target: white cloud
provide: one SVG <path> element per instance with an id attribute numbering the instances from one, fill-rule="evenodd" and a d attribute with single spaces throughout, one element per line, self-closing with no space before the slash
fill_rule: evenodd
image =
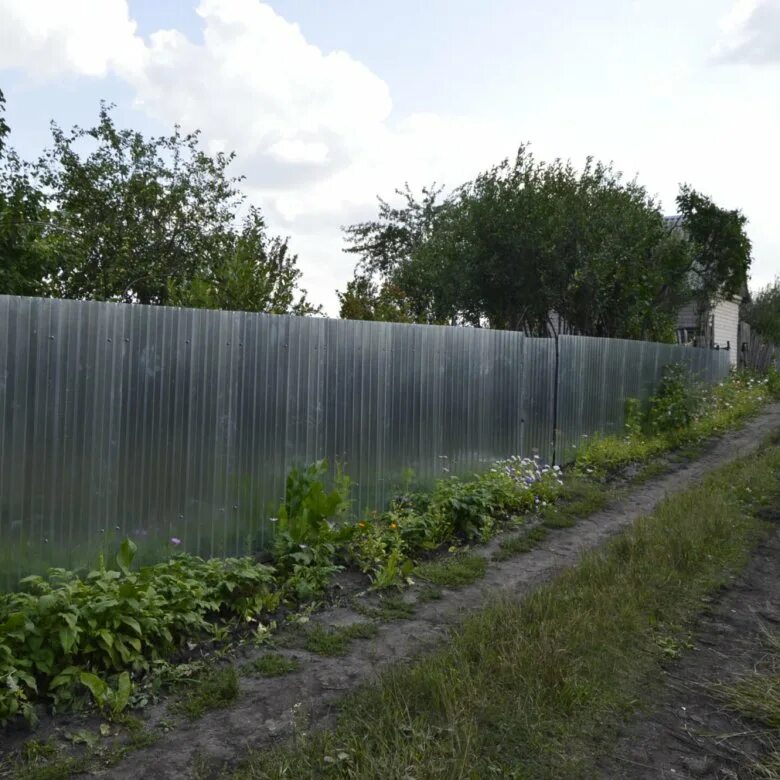
<path id="1" fill-rule="evenodd" d="M 199 128 L 210 151 L 237 150 L 239 171 L 246 176 L 246 188 L 268 214 L 272 227 L 292 237 L 311 296 L 335 314 L 335 290 L 349 278 L 355 259 L 341 252 L 340 226 L 374 214 L 377 194 L 388 196 L 408 178 L 412 187 L 439 181 L 454 186 L 514 149 L 498 128 L 469 119 L 426 114 L 394 118 L 389 88 L 383 80 L 344 51 L 324 52 L 307 41 L 300 29 L 259 0 L 202 0 L 196 9 L 203 22 L 202 40 L 192 40 L 177 30 L 160 30 L 141 40 L 122 0 L 0 0 L 3 33 L 0 39 L 0 67 L 16 67 L 38 76 L 71 74 L 98 77 L 112 72 L 132 87 L 136 107 L 166 124 L 179 123 L 187 130 Z"/>
<path id="2" fill-rule="evenodd" d="M 716 60 L 723 63 L 742 63 L 756 65 L 780 64 L 780 0 L 738 0 L 721 22 L 724 38 L 715 51 Z"/>
<path id="3" fill-rule="evenodd" d="M 136 25 L 130 18 L 126 0 L 0 0 L 0 68 L 20 68 L 33 77 L 45 79 L 69 74 L 104 77 L 111 68 L 129 69 L 137 63 L 143 50 L 143 42 L 135 35 Z"/>
<path id="4" fill-rule="evenodd" d="M 388 86 L 362 64 L 343 52 L 324 53 L 306 41 L 298 26 L 283 19 L 269 5 L 253 0 L 203 0 L 196 10 L 204 22 L 203 43 L 193 43 L 177 31 L 154 32 L 144 52 L 143 66 L 126 76 L 136 90 L 137 103 L 148 112 L 168 122 L 174 120 L 186 127 L 200 127 L 206 138 L 218 137 L 237 150 L 244 161 L 266 156 L 288 165 L 325 165 L 332 170 L 344 165 L 358 140 L 374 132 L 386 121 L 392 107 Z"/>

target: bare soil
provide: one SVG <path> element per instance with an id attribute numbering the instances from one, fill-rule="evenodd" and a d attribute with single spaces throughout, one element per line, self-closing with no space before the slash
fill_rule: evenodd
<path id="1" fill-rule="evenodd" d="M 502 562 L 491 562 L 484 578 L 472 585 L 453 590 L 443 590 L 441 599 L 419 602 L 411 619 L 382 623 L 375 638 L 355 641 L 346 656 L 322 657 L 296 648 L 281 651 L 301 661 L 301 670 L 279 678 L 240 677 L 240 696 L 232 708 L 208 713 L 195 723 L 180 723 L 151 747 L 134 751 L 123 763 L 93 774 L 119 778 L 153 777 L 162 780 L 216 774 L 240 760 L 247 748 L 261 748 L 291 735 L 295 711 L 306 710 L 309 729 L 332 724 L 338 700 L 347 692 L 374 679 L 388 664 L 405 663 L 440 644 L 466 613 L 482 606 L 488 596 L 504 589 L 521 598 L 562 570 L 575 564 L 584 551 L 601 545 L 641 516 L 650 513 L 660 500 L 693 484 L 712 469 L 753 452 L 765 435 L 780 428 L 780 405 L 776 404 L 738 430 L 715 441 L 699 459 L 674 467 L 672 472 L 648 481 L 606 509 L 584 518 L 573 527 L 556 531 L 530 553 Z M 332 627 L 366 620 L 359 610 L 344 605 L 316 614 L 311 620 Z M 147 725 L 154 730 L 172 717 L 163 704 L 146 712 Z M 631 766 L 627 774 L 621 774 L 624 765 L 616 760 L 614 777 L 638 777 L 642 767 Z M 476 551 L 489 558 L 498 547 L 500 537 Z M 422 588 L 412 588 L 404 597 L 411 603 L 418 601 Z"/>
<path id="2" fill-rule="evenodd" d="M 713 684 L 729 684 L 759 666 L 767 653 L 763 631 L 780 632 L 780 528 L 779 524 L 772 536 L 755 551 L 748 566 L 732 585 L 717 598 L 702 617 L 693 635 L 693 648 L 678 661 L 671 662 L 647 712 L 627 725 L 613 755 L 602 763 L 600 776 L 612 778 L 672 778 L 679 780 L 694 778 L 728 779 L 753 777 L 753 767 L 767 751 L 770 737 L 765 726 L 748 721 L 724 709 L 723 701 L 713 695 Z M 765 514 L 768 519 L 780 524 L 780 509 Z"/>

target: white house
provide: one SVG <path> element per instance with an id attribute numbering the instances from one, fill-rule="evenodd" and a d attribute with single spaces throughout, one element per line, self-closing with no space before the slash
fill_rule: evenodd
<path id="1" fill-rule="evenodd" d="M 738 295 L 727 297 L 717 296 L 710 301 L 709 305 L 702 310 L 696 302 L 687 303 L 679 310 L 677 320 L 677 343 L 711 347 L 729 350 L 729 358 L 732 365 L 737 365 L 740 346 L 739 340 L 740 332 L 740 308 L 743 301 L 747 299 L 748 292 L 746 284 Z M 669 216 L 664 219 L 672 231 L 684 230 L 681 216 Z"/>
<path id="2" fill-rule="evenodd" d="M 700 312 L 696 303 L 688 303 L 679 310 L 677 320 L 677 339 L 679 344 L 694 344 L 729 349 L 729 358 L 732 365 L 736 365 L 739 351 L 739 331 L 741 296 L 735 296 L 730 299 L 718 298 L 713 300 L 710 305 L 704 312 Z"/>

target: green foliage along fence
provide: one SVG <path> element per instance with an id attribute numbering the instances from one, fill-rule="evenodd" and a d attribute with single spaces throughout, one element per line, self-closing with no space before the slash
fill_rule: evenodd
<path id="1" fill-rule="evenodd" d="M 133 538 L 143 559 L 154 560 L 177 548 L 205 556 L 247 553 L 267 545 L 271 517 L 283 499 L 285 478 L 291 468 L 323 458 L 352 478 L 352 511 L 379 507 L 405 482 L 429 483 L 442 475 L 471 473 L 504 456 L 537 454 L 546 461 L 571 459 L 584 435 L 622 429 L 625 396 L 648 397 L 668 362 L 685 361 L 707 382 L 723 377 L 729 369 L 726 353 L 636 342 L 581 338 L 535 339 L 510 331 L 350 321 L 0 296 L 0 585 L 53 565 L 76 568 L 93 564 L 98 551 L 113 552 L 121 538 Z"/>

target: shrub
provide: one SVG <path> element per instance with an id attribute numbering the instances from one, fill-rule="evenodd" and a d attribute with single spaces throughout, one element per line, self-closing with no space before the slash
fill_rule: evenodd
<path id="1" fill-rule="evenodd" d="M 656 394 L 649 399 L 644 428 L 651 434 L 657 434 L 680 430 L 689 427 L 693 421 L 702 403 L 701 393 L 694 384 L 687 368 L 679 364 L 670 364 L 665 367 Z"/>
<path id="2" fill-rule="evenodd" d="M 48 577 L 32 576 L 20 581 L 24 591 L 0 595 L 0 673 L 6 684 L 0 688 L 0 724 L 19 713 L 31 720 L 35 716 L 28 702 L 40 693 L 57 709 L 79 703 L 86 685 L 101 706 L 108 704 L 115 710 L 127 703 L 129 678 L 124 676 L 128 670 L 136 674 L 149 670 L 152 662 L 169 654 L 187 638 L 215 631 L 217 616 L 247 619 L 279 605 L 273 568 L 257 564 L 250 558 L 206 560 L 183 554 L 163 563 L 131 570 L 136 545 L 125 539 L 116 558 L 117 569 L 107 569 L 103 564 L 83 578 L 62 569 L 52 570 Z"/>

